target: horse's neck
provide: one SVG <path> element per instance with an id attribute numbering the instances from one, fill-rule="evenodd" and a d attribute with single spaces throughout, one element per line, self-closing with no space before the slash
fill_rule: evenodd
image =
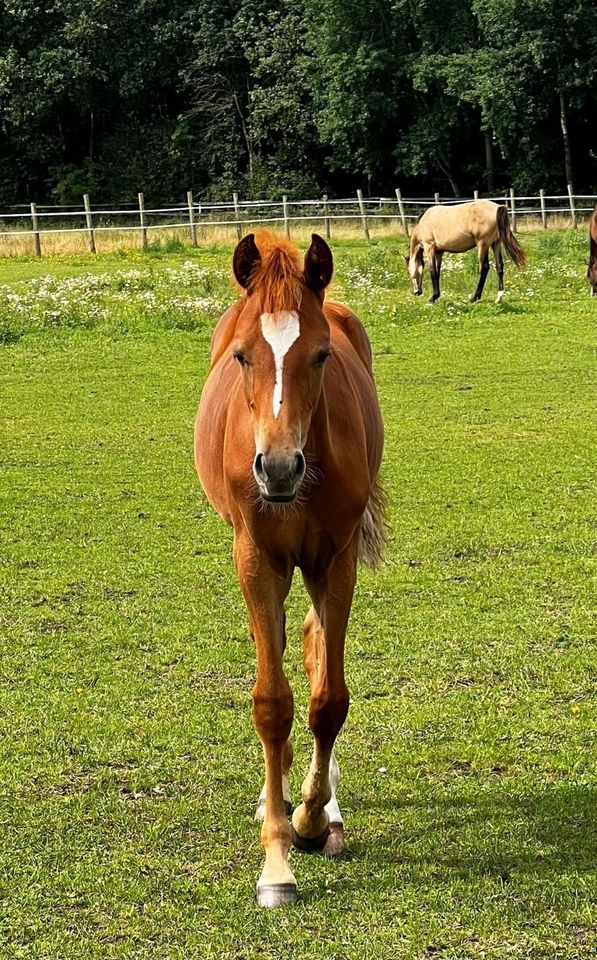
<path id="1" fill-rule="evenodd" d="M 422 247 L 422 243 L 419 234 L 417 225 L 414 229 L 411 235 L 409 252 L 411 257 L 417 253 L 418 249 Z"/>

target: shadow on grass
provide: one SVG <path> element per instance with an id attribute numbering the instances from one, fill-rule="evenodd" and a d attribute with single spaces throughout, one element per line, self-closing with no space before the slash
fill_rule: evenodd
<path id="1" fill-rule="evenodd" d="M 410 807 L 409 828 L 397 827 L 391 831 L 398 835 L 399 861 L 413 864 L 442 866 L 459 873 L 484 875 L 495 873 L 505 881 L 513 871 L 523 871 L 544 877 L 548 874 L 593 872 L 597 863 L 597 832 L 596 827 L 597 787 L 569 783 L 544 787 L 534 795 L 524 794 L 518 796 L 500 793 L 473 798 L 460 795 L 418 801 Z M 372 805 L 391 819 L 393 811 L 401 809 L 390 802 Z M 387 863 L 382 844 L 378 852 L 368 848 L 367 857 Z M 418 823 L 413 831 L 413 817 Z M 353 850 L 353 854 L 359 857 L 359 850 Z"/>

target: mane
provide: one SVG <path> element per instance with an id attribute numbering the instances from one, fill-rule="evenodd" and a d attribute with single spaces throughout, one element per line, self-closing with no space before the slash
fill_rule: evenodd
<path id="1" fill-rule="evenodd" d="M 261 259 L 251 277 L 251 285 L 260 300 L 262 313 L 273 313 L 284 311 L 299 310 L 304 282 L 303 270 L 298 251 L 290 241 L 283 237 L 264 230 L 255 232 L 255 241 L 261 255 Z"/>

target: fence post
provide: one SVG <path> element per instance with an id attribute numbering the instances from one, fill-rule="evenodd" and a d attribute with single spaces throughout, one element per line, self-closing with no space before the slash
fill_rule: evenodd
<path id="1" fill-rule="evenodd" d="M 570 207 L 572 224 L 572 228 L 576 229 L 577 225 L 576 212 L 574 202 L 573 186 L 570 182 L 567 186 L 568 187 L 568 191 Z"/>
<path id="2" fill-rule="evenodd" d="M 511 219 L 511 228 L 513 232 L 516 232 L 516 218 L 515 195 L 514 188 L 510 188 L 510 197 Z"/>
<path id="3" fill-rule="evenodd" d="M 437 191 L 434 195 L 435 200 L 435 204 L 439 204 L 440 202 L 440 196 L 438 192 Z"/>
<path id="4" fill-rule="evenodd" d="M 328 214 L 329 213 L 328 206 L 328 196 L 326 193 L 323 197 L 324 220 L 326 239 L 331 239 L 331 227 L 330 220 Z"/>
<path id="5" fill-rule="evenodd" d="M 189 213 L 189 219 L 191 240 L 192 246 L 197 247 L 197 236 L 194 211 L 193 199 L 193 195 L 192 191 L 187 191 L 187 201 Z"/>
<path id="6" fill-rule="evenodd" d="M 360 210 L 363 229 L 364 234 L 367 241 L 371 240 L 366 216 L 365 211 L 365 207 L 363 199 L 362 190 L 358 188 L 357 192 L 357 196 Z"/>
<path id="7" fill-rule="evenodd" d="M 237 235 L 238 242 L 242 239 L 242 229 L 240 221 L 240 213 L 238 196 L 238 192 L 233 192 L 233 202 L 234 204 Z"/>
<path id="8" fill-rule="evenodd" d="M 290 226 L 288 214 L 288 210 L 287 195 L 283 195 L 282 199 L 284 223 L 285 233 L 288 238 L 290 238 Z"/>
<path id="9" fill-rule="evenodd" d="M 85 193 L 83 198 L 84 200 L 85 215 L 88 235 L 89 249 L 92 254 L 96 254 L 97 252 L 96 248 L 94 230 L 93 231 L 92 217 L 89 194 Z"/>
<path id="10" fill-rule="evenodd" d="M 409 237 L 408 225 L 405 214 L 404 206 L 402 198 L 401 190 L 397 188 L 395 191 L 399 208 L 400 216 L 402 224 L 402 227 L 407 238 Z"/>
<path id="11" fill-rule="evenodd" d="M 146 249 L 147 245 L 147 235 L 144 200 L 144 196 L 142 192 L 138 192 L 138 198 L 140 219 L 141 235 L 141 243 L 142 249 Z"/>
<path id="12" fill-rule="evenodd" d="M 541 214 L 542 224 L 543 230 L 547 228 L 546 214 L 545 197 L 545 193 L 543 189 L 540 189 L 539 194 L 540 198 Z"/>
<path id="13" fill-rule="evenodd" d="M 31 216 L 34 235 L 34 240 L 35 254 L 38 258 L 42 256 L 40 235 L 36 204 L 32 202 L 31 205 Z"/>
<path id="14" fill-rule="evenodd" d="M 479 198 L 479 193 L 478 189 L 475 189 L 474 192 L 474 199 L 476 202 Z"/>

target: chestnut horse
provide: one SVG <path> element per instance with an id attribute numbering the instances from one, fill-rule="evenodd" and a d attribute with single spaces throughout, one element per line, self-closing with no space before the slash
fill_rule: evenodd
<path id="1" fill-rule="evenodd" d="M 409 256 L 405 258 L 415 295 L 421 295 L 424 263 L 424 253 L 428 259 L 433 291 L 429 303 L 433 303 L 440 297 L 440 276 L 443 253 L 465 252 L 476 246 L 480 271 L 477 288 L 471 299 L 473 303 L 481 298 L 489 269 L 489 247 L 493 250 L 498 278 L 498 303 L 504 295 L 504 263 L 502 251 L 503 246 L 516 266 L 524 266 L 526 261 L 525 254 L 511 231 L 507 207 L 484 199 L 456 205 L 436 205 L 427 209 L 416 224 L 411 236 Z"/>
<path id="2" fill-rule="evenodd" d="M 207 499 L 234 531 L 233 557 L 256 647 L 257 675 L 253 693 L 253 717 L 265 759 L 265 785 L 259 799 L 256 817 L 263 820 L 261 835 L 266 860 L 257 887 L 258 904 L 269 907 L 297 901 L 297 886 L 287 860 L 291 843 L 300 850 L 321 850 L 328 855 L 340 854 L 344 846 L 343 821 L 335 794 L 340 772 L 332 749 L 348 712 L 349 698 L 344 672 L 344 644 L 359 559 L 377 565 L 384 545 L 383 493 L 378 478 L 383 446 L 383 426 L 373 376 L 370 344 L 362 324 L 347 307 L 323 299 L 333 271 L 332 253 L 324 240 L 315 234 L 303 263 L 289 241 L 266 233 L 246 236 L 235 249 L 232 269 L 245 294 L 223 314 L 213 334 L 210 370 L 203 391 L 195 428 L 195 462 Z M 282 666 L 286 642 L 284 605 L 296 566 L 300 569 L 312 605 L 304 623 L 304 662 L 311 686 L 309 724 L 315 740 L 313 757 L 291 825 L 287 818 L 291 809 L 287 778 L 293 754 L 289 738 L 293 717 L 293 696 Z"/>
<path id="3" fill-rule="evenodd" d="M 591 285 L 592 296 L 597 296 L 597 204 L 591 216 L 589 231 L 590 237 L 590 257 L 588 263 L 588 267 L 587 276 Z"/>

